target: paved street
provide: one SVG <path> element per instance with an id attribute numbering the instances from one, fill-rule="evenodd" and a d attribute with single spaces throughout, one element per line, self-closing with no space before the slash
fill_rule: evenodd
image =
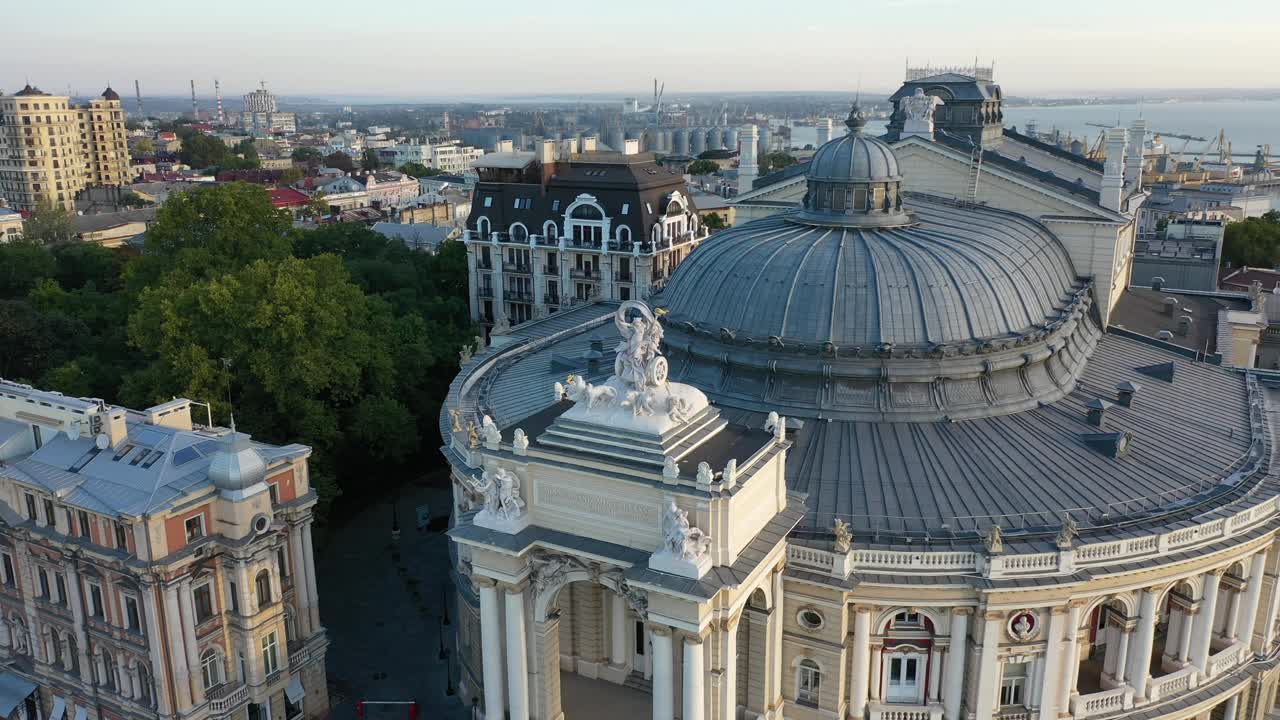
<path id="1" fill-rule="evenodd" d="M 407 487 L 402 490 L 397 508 L 401 532 L 398 548 L 391 543 L 391 503 L 375 502 L 332 532 L 323 548 L 317 548 L 317 567 L 322 619 L 329 635 L 328 669 L 333 719 L 354 719 L 356 700 L 418 700 L 421 717 L 427 720 L 463 720 L 471 716 L 457 698 L 446 696 L 445 661 L 439 659 L 442 589 L 448 575 L 448 540 L 441 532 L 417 531 L 414 507 L 429 502 L 436 512 L 448 512 L 448 490 Z M 405 720 L 408 713 L 397 707 L 379 709 L 367 705 L 365 716 L 368 720 Z"/>

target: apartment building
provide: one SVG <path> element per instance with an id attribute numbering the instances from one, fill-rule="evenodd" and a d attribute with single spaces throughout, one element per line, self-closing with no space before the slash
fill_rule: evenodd
<path id="1" fill-rule="evenodd" d="M 308 479 L 309 447 L 265 445 L 236 430 L 196 424 L 206 413 L 185 398 L 137 411 L 0 380 L 0 653 L 9 682 L 35 685 L 27 703 L 26 717 L 47 720 L 109 720 L 144 717 L 255 720 L 295 720 L 328 715 L 324 659 L 327 642 L 319 616 L 310 527 L 315 496 Z"/>
<path id="2" fill-rule="evenodd" d="M 76 194 L 87 186 L 122 186 L 130 177 L 130 161 L 124 125 L 125 114 L 118 94 L 109 87 L 97 98 L 82 106 L 72 104 L 69 97 L 50 95 L 29 84 L 13 96 L 0 96 L 0 194 L 17 210 L 33 210 L 44 202 L 73 211 Z"/>

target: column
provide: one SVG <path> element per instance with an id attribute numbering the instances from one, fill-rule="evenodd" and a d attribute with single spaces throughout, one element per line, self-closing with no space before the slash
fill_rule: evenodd
<path id="1" fill-rule="evenodd" d="M 724 659 L 723 670 L 721 680 L 722 708 L 720 720 L 736 720 L 737 694 L 736 690 L 737 650 L 737 630 L 741 615 L 736 615 L 722 621 L 721 626 L 722 637 L 721 644 Z"/>
<path id="2" fill-rule="evenodd" d="M 315 566 L 311 530 L 311 521 L 307 520 L 302 526 L 303 557 L 305 561 L 307 594 L 311 601 L 309 609 L 309 623 L 312 634 L 321 628 Z"/>
<path id="3" fill-rule="evenodd" d="M 127 662 L 123 652 L 117 652 L 115 658 L 117 673 L 117 683 L 118 693 L 125 698 L 132 698 L 132 684 L 129 678 Z"/>
<path id="4" fill-rule="evenodd" d="M 165 611 L 165 636 L 172 651 L 170 657 L 173 669 L 177 709 L 182 712 L 191 706 L 190 673 L 182 630 L 176 584 L 165 585 L 163 590 Z"/>
<path id="5" fill-rule="evenodd" d="M 1150 676 L 1150 667 L 1157 616 L 1156 602 L 1160 588 L 1147 588 L 1141 593 L 1138 624 L 1135 638 L 1129 651 L 1131 660 L 1127 673 L 1130 684 L 1134 689 L 1135 698 L 1145 698 Z"/>
<path id="6" fill-rule="evenodd" d="M 1063 675 L 1064 654 L 1063 637 L 1068 612 L 1067 607 L 1051 607 L 1045 656 L 1045 665 L 1042 682 L 1040 712 L 1041 717 L 1054 718 L 1060 713 L 1068 713 L 1068 708 L 1057 708 L 1058 696 L 1058 686 Z"/>
<path id="7" fill-rule="evenodd" d="M 190 670 L 192 699 L 193 705 L 199 705 L 204 702 L 203 680 L 200 671 L 201 665 L 195 632 L 196 618 L 190 576 L 182 579 L 179 597 L 182 614 L 182 628 L 187 657 L 187 665 Z"/>
<path id="8" fill-rule="evenodd" d="M 651 660 L 652 664 L 652 720 L 673 720 L 674 714 L 672 645 L 670 627 L 655 625 L 650 627 L 653 656 Z"/>
<path id="9" fill-rule="evenodd" d="M 610 651 L 610 661 L 614 666 L 621 667 L 627 663 L 626 622 L 626 604 L 622 595 L 614 594 L 610 596 L 611 602 Z"/>
<path id="10" fill-rule="evenodd" d="M 1106 637 L 1106 651 L 1103 660 L 1102 673 L 1116 677 L 1117 659 L 1117 651 L 1121 629 L 1110 620 L 1104 619 L 1105 625 L 1101 632 Z M 1107 611 L 1104 605 L 1102 616 L 1107 618 Z"/>
<path id="11" fill-rule="evenodd" d="M 1164 657 L 1176 660 L 1178 649 L 1181 644 L 1181 636 L 1185 631 L 1185 622 L 1186 614 L 1184 609 L 1173 606 L 1171 602 L 1170 608 Z"/>
<path id="12" fill-rule="evenodd" d="M 484 700 L 486 720 L 505 720 L 505 690 L 503 684 L 501 622 L 499 612 L 499 603 L 497 585 L 492 579 L 480 577 L 474 581 L 479 588 L 481 623 Z"/>
<path id="13" fill-rule="evenodd" d="M 506 649 L 509 714 L 510 720 L 529 720 L 529 708 L 524 596 L 523 587 L 509 587 L 505 595 L 506 623 Z"/>
<path id="14" fill-rule="evenodd" d="M 772 595 L 773 607 L 770 616 L 769 632 L 772 651 L 770 669 L 772 677 L 772 694 L 767 698 L 770 704 L 768 709 L 770 717 L 781 718 L 783 702 L 783 632 L 785 608 L 783 574 L 785 563 L 779 562 L 773 570 L 772 583 Z"/>
<path id="15" fill-rule="evenodd" d="M 959 720 L 964 688 L 963 681 L 968 636 L 967 631 L 968 618 L 971 612 L 969 608 L 955 608 L 951 614 L 950 641 L 947 653 L 945 672 L 945 683 L 944 706 L 946 720 Z"/>
<path id="16" fill-rule="evenodd" d="M 132 661 L 129 666 L 129 680 L 133 699 L 142 699 L 141 679 L 137 662 Z"/>
<path id="17" fill-rule="evenodd" d="M 61 646 L 62 664 L 62 669 L 66 672 L 70 673 L 73 669 L 73 655 L 71 649 L 71 636 L 69 632 L 55 637 L 55 642 L 59 642 Z"/>
<path id="18" fill-rule="evenodd" d="M 1262 584 L 1265 574 L 1266 552 L 1259 552 L 1254 555 L 1249 565 L 1249 574 L 1241 608 L 1243 615 L 1238 621 L 1239 639 L 1251 648 L 1253 644 L 1253 637 L 1261 594 Z"/>
<path id="19" fill-rule="evenodd" d="M 1132 629 L 1127 622 L 1124 626 L 1118 629 L 1117 651 L 1115 668 L 1113 676 L 1117 684 L 1122 684 L 1128 681 L 1129 677 L 1128 672 L 1128 655 L 1132 633 Z"/>
<path id="20" fill-rule="evenodd" d="M 164 680 L 165 665 L 163 652 L 164 642 L 160 627 L 158 608 L 155 597 L 156 585 L 146 584 L 140 589 L 150 662 L 154 679 L 157 709 L 161 715 L 172 715 L 173 707 L 168 685 Z M 87 667 L 87 661 L 82 667 Z"/>
<path id="21" fill-rule="evenodd" d="M 1228 586 L 1229 594 L 1228 605 L 1226 619 L 1223 629 L 1223 637 L 1229 641 L 1235 639 L 1239 624 L 1241 605 L 1242 605 L 1241 590 L 1233 586 Z"/>
<path id="22" fill-rule="evenodd" d="M 92 680 L 88 651 L 89 645 L 85 628 L 85 622 L 82 596 L 83 586 L 74 561 L 68 560 L 63 563 L 67 576 L 66 583 L 69 602 L 73 615 L 74 630 L 76 639 L 80 678 L 87 686 Z"/>
<path id="23" fill-rule="evenodd" d="M 942 665 L 942 650 L 936 642 L 931 648 L 928 675 L 927 702 L 934 703 L 939 702 L 940 677 Z"/>
<path id="24" fill-rule="evenodd" d="M 870 659 L 870 648 L 871 608 L 867 606 L 854 606 L 854 636 L 851 651 L 852 668 L 849 689 L 848 711 L 851 718 L 860 719 L 864 717 L 868 696 L 868 679 Z"/>
<path id="25" fill-rule="evenodd" d="M 1078 676 L 1078 665 L 1079 645 L 1078 636 L 1082 610 L 1079 604 L 1073 602 L 1068 606 L 1067 623 L 1064 634 L 1063 660 L 1064 666 L 1062 679 L 1059 685 L 1058 707 L 1061 711 L 1070 707 L 1070 698 L 1075 693 Z"/>
<path id="26" fill-rule="evenodd" d="M 976 705 L 974 712 L 976 718 L 990 718 L 995 716 L 997 697 L 997 689 L 996 685 L 1000 670 L 998 655 L 999 640 L 1005 619 L 1004 613 L 989 611 L 984 616 L 981 640 L 981 658 L 978 672 Z M 1071 648 L 1064 648 L 1064 652 L 1075 653 Z"/>
<path id="27" fill-rule="evenodd" d="M 307 638 L 313 633 L 310 625 L 310 610 L 312 602 L 308 586 L 308 576 L 303 548 L 301 527 L 293 526 L 289 530 L 290 558 L 292 569 L 295 600 L 298 609 L 296 620 L 300 638 Z"/>
<path id="28" fill-rule="evenodd" d="M 1270 594 L 1268 602 L 1269 610 L 1265 616 L 1266 620 L 1263 627 L 1263 643 L 1259 649 L 1259 653 L 1269 653 L 1273 646 L 1277 617 L 1280 613 L 1280 578 L 1273 575 L 1271 581 Z M 1280 551 L 1275 542 L 1271 547 Z"/>
<path id="29" fill-rule="evenodd" d="M 1206 672 L 1211 643 L 1218 592 L 1222 570 L 1205 573 L 1199 614 L 1192 630 L 1193 634 L 1191 652 L 1191 663 L 1199 669 L 1202 679 Z"/>
<path id="30" fill-rule="evenodd" d="M 871 647 L 870 652 L 870 681 L 869 694 L 871 702 L 880 702 L 882 699 L 881 693 L 883 685 L 882 679 L 883 663 L 883 644 L 876 644 Z"/>
<path id="31" fill-rule="evenodd" d="M 703 640 L 701 636 L 685 636 L 683 646 L 683 691 L 682 720 L 704 720 L 704 684 L 705 676 Z"/>
<path id="32" fill-rule="evenodd" d="M 1229 698 L 1224 705 L 1224 711 L 1222 720 L 1236 720 L 1240 695 L 1236 694 Z"/>

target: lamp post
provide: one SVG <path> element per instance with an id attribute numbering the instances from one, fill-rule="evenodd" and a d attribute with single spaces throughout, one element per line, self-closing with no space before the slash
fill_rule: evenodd
<path id="1" fill-rule="evenodd" d="M 447 578 L 442 584 L 441 588 L 442 600 L 442 606 L 443 626 L 450 626 L 451 624 L 449 612 L 449 599 L 448 592 L 449 588 L 448 581 Z"/>

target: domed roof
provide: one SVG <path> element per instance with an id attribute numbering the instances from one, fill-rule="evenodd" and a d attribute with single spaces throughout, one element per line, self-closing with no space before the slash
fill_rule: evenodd
<path id="1" fill-rule="evenodd" d="M 865 134 L 866 116 L 855 103 L 845 123 L 850 133 L 823 144 L 811 159 L 808 177 L 810 181 L 868 183 L 875 182 L 893 182 L 901 179 L 897 161 L 892 149 L 888 144 L 873 136 Z"/>
<path id="2" fill-rule="evenodd" d="M 44 96 L 48 94 L 27 83 L 22 90 L 18 91 L 14 96 Z"/>
<path id="3" fill-rule="evenodd" d="M 101 95 L 101 97 L 109 101 L 119 101 L 121 96 L 109 86 L 105 90 Z"/>
<path id="4" fill-rule="evenodd" d="M 793 223 L 784 215 L 763 219 L 712 236 L 679 265 L 663 295 L 669 323 L 683 323 L 753 341 L 820 346 L 829 343 L 846 352 L 858 348 L 869 351 L 883 344 L 921 348 L 1015 336 L 1037 329 L 1060 315 L 1076 289 L 1076 275 L 1065 248 L 1047 229 L 1026 218 L 997 211 L 967 209 L 913 195 L 910 204 L 915 223 L 889 228 L 829 227 Z"/>
<path id="5" fill-rule="evenodd" d="M 266 467 L 263 457 L 249 444 L 250 436 L 235 431 L 234 428 L 221 439 L 208 468 L 208 474 L 215 487 L 221 491 L 229 493 L 240 493 L 264 480 Z"/>

